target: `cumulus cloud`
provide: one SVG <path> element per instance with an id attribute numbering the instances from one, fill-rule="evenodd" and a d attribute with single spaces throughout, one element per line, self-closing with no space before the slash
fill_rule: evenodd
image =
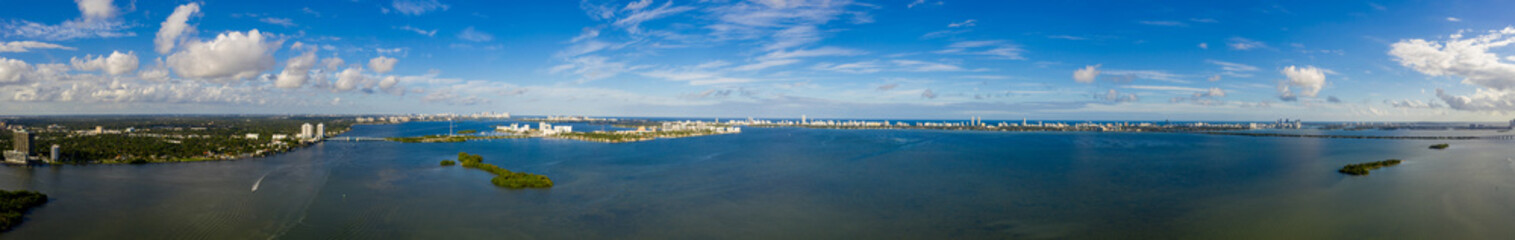
<path id="1" fill-rule="evenodd" d="M 1101 72 L 1098 68 L 1102 65 L 1088 65 L 1084 68 L 1075 70 L 1073 74 L 1073 79 L 1078 83 L 1093 83 Z"/>
<path id="2" fill-rule="evenodd" d="M 0 42 L 0 52 L 27 52 L 34 49 L 52 49 L 75 50 L 75 48 L 50 43 L 33 41 L 14 41 L 10 42 Z"/>
<path id="3" fill-rule="evenodd" d="M 377 73 L 383 74 L 389 72 L 393 69 L 396 64 L 398 59 L 381 56 L 379 57 L 373 58 L 369 61 L 368 66 L 371 70 Z"/>
<path id="4" fill-rule="evenodd" d="M 161 27 L 157 34 L 154 42 L 156 51 L 161 54 L 168 54 L 175 46 L 178 41 L 180 36 L 187 32 L 192 32 L 194 27 L 188 24 L 189 18 L 199 15 L 199 3 L 192 2 L 177 7 L 161 25 Z"/>
<path id="5" fill-rule="evenodd" d="M 1140 100 L 1137 95 L 1129 93 L 1122 94 L 1114 89 L 1109 89 L 1105 94 L 1099 95 L 1096 98 L 1101 100 L 1118 103 L 1123 102 L 1132 102 Z"/>
<path id="6" fill-rule="evenodd" d="M 136 71 L 139 67 L 139 59 L 134 52 L 122 53 L 118 51 L 114 51 L 109 55 L 102 55 L 98 57 L 87 55 L 83 58 L 71 58 L 70 63 L 75 69 L 85 71 L 103 71 L 108 74 L 113 75 L 124 75 Z"/>
<path id="7" fill-rule="evenodd" d="M 1515 42 L 1515 27 L 1507 27 L 1503 29 L 1489 31 L 1477 37 L 1465 38 L 1462 32 L 1451 35 L 1445 40 L 1405 39 L 1392 44 L 1389 54 L 1395 57 L 1400 64 L 1430 76 L 1453 76 L 1462 78 L 1462 83 L 1478 87 L 1475 94 L 1467 96 L 1455 96 L 1438 89 L 1437 96 L 1446 102 L 1449 107 L 1461 110 L 1515 110 L 1515 94 L 1509 93 L 1515 90 L 1515 65 L 1501 60 L 1510 56 L 1501 56 L 1493 49 L 1506 47 Z"/>
<path id="8" fill-rule="evenodd" d="M 0 84 L 15 83 L 19 82 L 23 80 L 23 76 L 31 72 L 31 66 L 24 61 L 0 57 Z"/>
<path id="9" fill-rule="evenodd" d="M 310 70 L 316 65 L 317 61 L 316 51 L 312 50 L 304 53 L 298 56 L 293 57 L 288 60 L 284 69 L 276 76 L 275 87 L 288 89 L 301 87 L 309 80 Z"/>
<path id="10" fill-rule="evenodd" d="M 1280 94 L 1280 99 L 1287 101 L 1297 100 L 1297 96 L 1310 97 L 1315 97 L 1325 84 L 1325 75 L 1323 70 L 1312 66 L 1300 67 L 1294 66 L 1290 66 L 1279 71 L 1286 76 L 1286 80 L 1280 82 L 1278 86 L 1278 90 Z M 1296 92 L 1290 90 L 1291 86 L 1301 88 Z"/>
<path id="11" fill-rule="evenodd" d="M 1384 103 L 1397 108 L 1425 108 L 1429 109 L 1440 108 L 1446 107 L 1445 106 L 1435 102 L 1422 101 L 1418 100 L 1403 99 L 1401 100 L 1384 100 Z"/>
<path id="12" fill-rule="evenodd" d="M 441 10 L 445 11 L 451 6 L 443 4 L 436 0 L 394 0 L 391 5 L 393 9 L 403 14 L 412 15 L 420 15 L 429 12 Z"/>
<path id="13" fill-rule="evenodd" d="M 337 74 L 337 81 L 335 85 L 335 90 L 340 91 L 349 91 L 357 88 L 366 81 L 366 77 L 362 73 L 362 68 L 348 68 Z"/>
<path id="14" fill-rule="evenodd" d="M 112 0 L 75 0 L 81 12 L 86 19 L 107 19 L 114 18 L 117 13 L 116 7 L 112 4 Z"/>
<path id="15" fill-rule="evenodd" d="M 181 50 L 167 57 L 167 63 L 179 77 L 197 79 L 226 80 L 246 79 L 256 76 L 260 73 L 269 69 L 276 63 L 272 55 L 280 46 L 283 42 L 270 39 L 262 33 L 255 29 L 245 33 L 239 32 L 230 32 L 221 34 L 211 41 L 188 41 Z"/>

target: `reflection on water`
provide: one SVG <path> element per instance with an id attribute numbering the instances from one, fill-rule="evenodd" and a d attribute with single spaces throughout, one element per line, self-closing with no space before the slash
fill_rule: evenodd
<path id="1" fill-rule="evenodd" d="M 1504 223 L 1515 222 L 1515 159 L 1502 141 L 1457 141 L 1446 151 L 1427 150 L 1432 141 L 1247 137 L 1149 133 L 1014 133 L 890 130 L 748 129 L 740 134 L 616 144 L 591 143 L 549 139 L 514 139 L 460 143 L 408 144 L 381 142 L 331 142 L 268 158 L 218 162 L 106 166 L 0 167 L 0 188 L 40 190 L 55 197 L 17 229 L 0 236 L 9 239 L 130 238 L 168 239 L 491 238 L 746 238 L 989 239 L 1014 238 L 1492 238 L 1515 235 Z M 485 172 L 436 165 L 462 151 L 483 155 L 487 161 L 505 168 L 549 175 L 557 186 L 541 190 L 511 190 L 492 187 Z M 411 123 L 400 125 L 358 126 L 349 136 L 412 136 L 447 132 L 447 123 Z M 1366 177 L 1346 177 L 1334 172 L 1341 164 L 1401 158 L 1407 163 L 1379 170 Z M 456 129 L 486 129 L 497 122 L 457 122 Z"/>

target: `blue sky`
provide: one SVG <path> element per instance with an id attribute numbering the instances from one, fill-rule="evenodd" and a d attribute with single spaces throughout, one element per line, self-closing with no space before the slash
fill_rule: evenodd
<path id="1" fill-rule="evenodd" d="M 1515 55 L 1507 45 L 1515 41 L 1515 18 L 1503 13 L 1515 3 L 1492 1 L 915 1 L 472 1 L 446 0 L 266 1 L 78 1 L 11 1 L 0 12 L 0 115 L 135 113 L 419 113 L 495 111 L 537 115 L 740 117 L 795 117 L 953 119 L 980 116 L 987 119 L 1196 120 L 1265 121 L 1280 118 L 1344 121 L 1503 121 L 1515 105 Z"/>

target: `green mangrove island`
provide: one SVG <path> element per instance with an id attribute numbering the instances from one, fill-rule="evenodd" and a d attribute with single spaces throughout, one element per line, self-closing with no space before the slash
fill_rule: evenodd
<path id="1" fill-rule="evenodd" d="M 7 231 L 21 222 L 25 213 L 31 209 L 40 206 L 46 202 L 48 198 L 47 195 L 33 191 L 22 190 L 12 191 L 0 190 L 0 232 Z"/>
<path id="2" fill-rule="evenodd" d="M 1401 163 L 1401 160 L 1397 159 L 1388 159 L 1390 160 L 1352 164 L 1347 165 L 1338 170 L 1338 172 L 1345 174 L 1357 176 L 1368 175 L 1369 171 L 1385 167 L 1397 165 Z"/>
<path id="3" fill-rule="evenodd" d="M 458 160 L 463 167 L 483 170 L 496 175 L 490 182 L 496 186 L 514 189 L 531 188 L 549 188 L 553 186 L 552 181 L 545 176 L 537 174 L 514 172 L 504 169 L 492 164 L 482 163 L 483 157 L 479 155 L 468 154 L 465 152 L 458 153 Z M 452 161 L 444 161 L 440 164 L 447 166 Z"/>
<path id="4" fill-rule="evenodd" d="M 1438 150 L 1445 149 L 1449 147 L 1449 144 L 1445 143 L 1440 143 L 1442 144 L 1438 144 L 1432 145 L 1428 148 L 1432 149 L 1436 149 Z"/>

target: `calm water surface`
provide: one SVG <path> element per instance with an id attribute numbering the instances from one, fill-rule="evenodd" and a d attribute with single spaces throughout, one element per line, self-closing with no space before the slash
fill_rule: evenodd
<path id="1" fill-rule="evenodd" d="M 610 144 L 548 139 L 517 139 L 455 143 L 328 142 L 277 156 L 233 161 L 166 164 L 91 166 L 0 167 L 0 188 L 39 190 L 54 197 L 50 203 L 33 211 L 20 227 L 0 235 L 4 239 L 403 239 L 500 238 L 775 239 L 808 238 L 848 239 L 1159 238 L 1206 239 L 1482 239 L 1515 237 L 1515 152 L 1515 141 L 1449 141 L 1453 147 L 1439 151 L 1425 148 L 1437 141 L 1249 137 L 1150 133 L 1013 133 L 895 130 L 834 130 L 783 128 L 746 128 L 741 134 Z M 460 151 L 472 152 L 501 167 L 551 176 L 557 186 L 543 190 L 510 190 L 493 187 L 486 172 L 436 164 Z M 344 136 L 412 136 L 447 132 L 446 122 L 359 126 Z M 1348 177 L 1335 172 L 1341 165 L 1391 158 L 1407 160 L 1403 165 L 1379 170 L 1366 177 Z M 458 122 L 455 129 L 485 129 L 500 122 Z M 576 130 L 599 128 L 581 125 Z"/>

